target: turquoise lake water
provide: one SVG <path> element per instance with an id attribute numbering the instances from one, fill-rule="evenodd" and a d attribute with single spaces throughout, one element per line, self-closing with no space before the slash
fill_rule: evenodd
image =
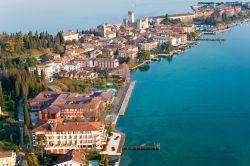
<path id="1" fill-rule="evenodd" d="M 197 46 L 191 49 L 186 53 L 174 58 L 171 63 L 166 60 L 150 64 L 150 70 L 146 72 L 136 71 L 131 78 L 138 81 L 125 116 L 119 119 L 118 128 L 125 132 L 128 145 L 152 144 L 156 142 L 161 143 L 161 150 L 157 152 L 140 151 L 126 151 L 123 156 L 121 166 L 246 166 L 250 166 L 250 47 L 250 24 L 235 28 L 221 37 L 226 37 L 226 42 L 221 43 L 215 42 L 202 42 Z M 134 9 L 139 17 L 169 13 L 191 12 L 189 5 L 196 3 L 200 0 L 108 0 L 104 1 L 98 0 L 85 1 L 81 0 L 42 0 L 0 0 L 0 32 L 33 31 L 47 31 L 53 34 L 60 30 L 91 28 L 104 22 L 119 23 L 127 14 L 128 10 Z"/>
<path id="2" fill-rule="evenodd" d="M 246 24 L 235 28 L 231 31 L 219 36 L 227 39 L 224 43 L 215 42 L 202 42 L 197 46 L 185 53 L 176 57 L 169 63 L 166 59 L 161 61 L 150 64 L 150 70 L 146 72 L 138 71 L 132 74 L 132 79 L 137 80 L 137 84 L 125 116 L 120 118 L 118 124 L 118 129 L 126 133 L 126 145 L 138 145 L 146 143 L 151 145 L 155 142 L 161 143 L 161 151 L 125 151 L 122 160 L 122 166 L 217 166 L 250 166 L 250 58 L 250 24 Z"/>

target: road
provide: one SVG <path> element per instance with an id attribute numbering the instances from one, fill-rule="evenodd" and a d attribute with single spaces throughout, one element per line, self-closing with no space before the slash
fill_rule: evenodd
<path id="1" fill-rule="evenodd" d="M 24 145 L 24 141 L 23 136 L 24 138 L 23 134 L 24 122 L 24 108 L 23 99 L 21 99 L 20 101 L 19 99 L 18 112 L 19 125 L 20 129 L 20 143 L 23 148 Z"/>

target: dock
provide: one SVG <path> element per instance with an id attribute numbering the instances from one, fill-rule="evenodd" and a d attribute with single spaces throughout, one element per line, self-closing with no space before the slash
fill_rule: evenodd
<path id="1" fill-rule="evenodd" d="M 137 81 L 132 81 L 129 86 L 126 94 L 120 109 L 119 114 L 120 116 L 124 116 L 128 105 L 130 99 L 134 89 L 136 82 Z"/>
<path id="2" fill-rule="evenodd" d="M 225 41 L 225 39 L 223 38 L 200 38 L 195 40 L 199 41 Z"/>
<path id="3" fill-rule="evenodd" d="M 125 146 L 124 145 L 123 150 L 152 150 L 156 151 L 160 150 L 160 144 L 155 144 L 151 146 L 148 146 L 144 144 L 143 145 L 137 146 Z"/>

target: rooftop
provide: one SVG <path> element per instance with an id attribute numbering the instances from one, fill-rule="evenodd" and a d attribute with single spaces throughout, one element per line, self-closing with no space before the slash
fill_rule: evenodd
<path id="1" fill-rule="evenodd" d="M 66 123 L 60 122 L 51 121 L 47 121 L 37 125 L 32 131 L 35 132 L 48 132 L 55 131 L 53 132 L 71 131 L 96 131 L 100 130 L 101 125 L 102 126 L 101 122 L 64 122 Z"/>
<path id="2" fill-rule="evenodd" d="M 56 164 L 64 163 L 65 162 L 70 161 L 74 161 L 78 163 L 84 163 L 85 158 L 85 154 L 86 153 L 75 150 L 71 150 L 69 151 L 64 155 L 60 155 L 58 159 L 55 163 Z"/>

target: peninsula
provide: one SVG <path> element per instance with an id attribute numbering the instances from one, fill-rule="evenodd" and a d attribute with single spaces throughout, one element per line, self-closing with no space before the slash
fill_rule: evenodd
<path id="1" fill-rule="evenodd" d="M 123 150 L 160 150 L 160 144 L 153 144 L 155 140 L 152 140 L 152 145 L 130 145 L 125 145 L 125 134 L 115 128 L 119 116 L 124 115 L 133 91 L 136 86 L 136 82 L 130 80 L 130 73 L 136 69 L 147 70 L 148 63 L 160 60 L 165 56 L 170 62 L 172 57 L 186 51 L 191 47 L 198 44 L 198 40 L 218 41 L 222 42 L 226 39 L 214 38 L 203 38 L 204 34 L 214 35 L 228 31 L 231 27 L 248 21 L 250 17 L 250 2 L 236 2 L 214 3 L 201 2 L 191 6 L 194 12 L 181 14 L 145 17 L 144 19 L 137 19 L 134 11 L 128 11 L 128 17 L 118 24 L 112 24 L 104 23 L 93 29 L 78 31 L 58 32 L 55 37 L 47 32 L 22 34 L 20 31 L 14 34 L 1 33 L 0 38 L 0 75 L 0 102 L 1 124 L 0 149 L 4 152 L 0 152 L 0 161 L 21 165 L 26 162 L 30 165 L 62 165 L 66 164 L 87 165 L 101 164 L 106 166 L 111 165 L 119 165 Z"/>

